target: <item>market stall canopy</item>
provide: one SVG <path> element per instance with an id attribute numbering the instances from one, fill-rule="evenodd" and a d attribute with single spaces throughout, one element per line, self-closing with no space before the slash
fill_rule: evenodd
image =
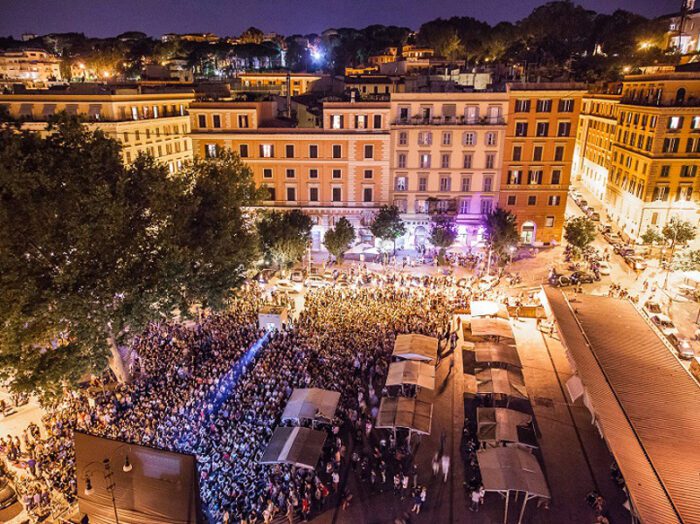
<path id="1" fill-rule="evenodd" d="M 415 385 L 432 390 L 435 388 L 435 366 L 422 362 L 403 360 L 405 361 L 392 362 L 389 367 L 386 385 L 391 386 L 409 384 Z"/>
<path id="2" fill-rule="evenodd" d="M 501 343 L 489 342 L 478 342 L 474 344 L 475 360 L 479 363 L 502 363 L 519 368 L 523 368 L 518 355 L 517 349 L 511 345 Z"/>
<path id="3" fill-rule="evenodd" d="M 478 317 L 471 319 L 470 324 L 471 333 L 475 336 L 494 336 L 512 339 L 514 339 L 514 335 L 510 321 L 500 318 L 490 318 Z"/>
<path id="4" fill-rule="evenodd" d="M 272 464 L 283 463 L 309 469 L 314 469 L 319 460 L 326 437 L 326 432 L 303 427 L 277 427 L 260 461 L 263 464 Z"/>
<path id="5" fill-rule="evenodd" d="M 477 410 L 477 435 L 479 442 L 488 444 L 511 443 L 521 444 L 527 447 L 537 447 L 537 442 L 531 426 L 532 416 L 515 410 L 504 408 L 479 407 Z"/>
<path id="6" fill-rule="evenodd" d="M 393 398 L 384 397 L 381 401 L 377 420 L 376 427 L 380 429 L 390 429 L 403 428 L 423 434 L 430 434 L 432 417 L 433 404 L 412 398 L 403 397 Z"/>
<path id="7" fill-rule="evenodd" d="M 472 317 L 497 317 L 505 319 L 509 319 L 509 315 L 507 305 L 498 303 L 493 301 L 470 301 L 470 313 Z"/>
<path id="8" fill-rule="evenodd" d="M 293 390 L 282 415 L 282 420 L 298 420 L 303 419 L 331 421 L 335 414 L 341 393 L 317 388 L 312 388 L 304 389 L 298 388 Z"/>
<path id="9" fill-rule="evenodd" d="M 531 496 L 551 498 L 550 492 L 544 475 L 536 457 L 527 451 L 517 447 L 498 447 L 484 449 L 477 452 L 477 458 L 485 491 L 500 492 L 519 491 Z"/>
<path id="10" fill-rule="evenodd" d="M 394 347 L 393 356 L 409 360 L 418 360 L 427 361 L 436 360 L 438 349 L 438 338 L 417 334 L 403 334 L 397 336 Z"/>
<path id="11" fill-rule="evenodd" d="M 502 394 L 517 398 L 526 399 L 528 398 L 527 392 L 522 374 L 517 370 L 493 368 L 487 368 L 477 372 L 476 376 L 477 384 L 477 394 Z"/>

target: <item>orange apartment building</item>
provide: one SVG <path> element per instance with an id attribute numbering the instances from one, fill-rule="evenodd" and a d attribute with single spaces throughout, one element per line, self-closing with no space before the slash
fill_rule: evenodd
<path id="1" fill-rule="evenodd" d="M 599 200 L 604 201 L 606 195 L 611 157 L 612 146 L 615 135 L 618 107 L 620 96 L 615 94 L 588 94 L 583 97 L 576 138 L 572 171 L 573 179 L 579 182 Z"/>
<path id="2" fill-rule="evenodd" d="M 505 136 L 499 200 L 499 206 L 517 215 L 521 243 L 541 245 L 560 241 L 562 236 L 567 195 L 569 186 L 577 125 L 585 87 L 577 84 L 509 84 L 507 88 L 508 104 L 508 114 Z"/>
<path id="3" fill-rule="evenodd" d="M 426 244 L 431 229 L 430 216 L 436 212 L 455 214 L 458 228 L 457 246 L 473 246 L 481 240 L 481 224 L 483 215 L 498 205 L 499 177 L 505 132 L 506 93 L 482 93 L 401 93 L 391 95 L 391 171 L 392 201 L 401 211 L 408 230 L 403 242 L 404 247 L 417 248 Z"/>
<path id="4" fill-rule="evenodd" d="M 237 153 L 252 169 L 256 183 L 267 188 L 268 192 L 264 206 L 277 209 L 301 208 L 315 221 L 312 233 L 312 249 L 321 250 L 324 232 L 342 215 L 354 224 L 359 238 L 372 237 L 366 229 L 378 207 L 389 202 L 389 153 L 389 103 L 353 102 L 331 102 L 322 104 L 322 119 L 319 127 L 290 127 L 296 123 L 278 116 L 277 102 L 273 101 L 253 102 L 219 101 L 215 102 L 196 102 L 190 105 L 193 149 L 196 155 L 212 156 L 217 154 L 217 148 L 227 148 Z"/>
<path id="5" fill-rule="evenodd" d="M 605 204 L 607 213 L 629 238 L 636 240 L 649 228 L 661 228 L 674 216 L 698 225 L 699 199 L 698 173 L 700 164 L 700 73 L 665 71 L 650 74 L 630 75 L 624 79 L 612 149 Z"/>

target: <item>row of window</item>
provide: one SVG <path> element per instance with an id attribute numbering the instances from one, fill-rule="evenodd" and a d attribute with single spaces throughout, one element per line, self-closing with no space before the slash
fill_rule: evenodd
<path id="1" fill-rule="evenodd" d="M 419 112 L 413 118 L 427 122 L 437 118 L 444 120 L 447 123 L 457 121 L 457 104 L 442 104 L 442 113 L 438 116 L 434 114 L 432 105 L 423 105 L 419 108 Z M 466 105 L 461 120 L 468 124 L 478 124 L 481 120 L 479 106 L 473 105 Z M 483 120 L 489 123 L 498 124 L 501 120 L 501 106 L 490 106 L 487 110 L 487 115 Z M 407 122 L 412 118 L 410 106 L 399 106 L 398 117 L 400 121 Z"/>
<path id="2" fill-rule="evenodd" d="M 297 188 L 292 186 L 285 187 L 285 193 L 286 201 L 293 202 L 297 202 Z M 308 202 L 319 202 L 320 198 L 319 187 L 308 187 Z M 368 187 L 363 189 L 362 194 L 362 201 L 365 203 L 371 203 L 374 201 L 373 196 L 373 188 Z M 331 190 L 331 202 L 342 202 L 342 187 L 333 187 Z M 266 186 L 267 194 L 264 200 L 271 201 L 276 201 L 276 189 L 273 187 Z"/>
<path id="3" fill-rule="evenodd" d="M 691 201 L 692 197 L 693 189 L 692 185 L 681 185 L 677 187 L 674 200 L 677 201 Z M 656 185 L 653 190 L 652 201 L 668 201 L 670 197 L 670 188 L 666 185 Z"/>
<path id="4" fill-rule="evenodd" d="M 553 103 L 553 99 L 537 99 L 535 106 L 536 113 L 547 113 L 552 112 Z M 515 113 L 526 113 L 531 111 L 532 107 L 532 99 L 517 99 L 515 102 Z M 557 107 L 559 113 L 568 113 L 573 112 L 574 104 L 574 99 L 559 99 Z"/>
<path id="5" fill-rule="evenodd" d="M 297 172 L 296 168 L 286 168 L 284 171 L 286 179 L 292 179 L 296 178 Z M 343 170 L 339 168 L 335 168 L 331 170 L 331 175 L 332 179 L 343 179 Z M 274 172 L 273 168 L 263 168 L 263 179 L 270 179 L 274 178 Z M 310 168 L 308 171 L 308 179 L 319 179 L 319 170 L 316 168 Z M 368 180 L 372 180 L 374 177 L 374 169 L 365 169 L 363 173 L 363 179 Z"/>
<path id="6" fill-rule="evenodd" d="M 345 129 L 346 115 L 340 114 L 330 114 L 330 125 L 331 129 Z M 354 115 L 354 126 L 351 128 L 358 129 L 369 129 L 370 115 L 363 114 Z M 382 123 L 383 119 L 381 114 L 372 115 L 372 129 L 382 129 Z"/>
<path id="7" fill-rule="evenodd" d="M 535 145 L 533 148 L 532 161 L 539 162 L 543 161 L 544 145 Z M 556 145 L 554 151 L 554 161 L 561 162 L 564 160 L 565 152 L 565 146 L 561 145 Z M 524 161 L 522 153 L 523 150 L 521 145 L 515 145 L 513 148 L 512 160 L 517 162 Z"/>
<path id="8" fill-rule="evenodd" d="M 550 195 L 547 199 L 547 205 L 555 207 L 561 205 L 561 196 L 557 195 Z M 537 195 L 527 195 L 527 206 L 536 206 L 538 199 Z M 507 200 L 507 205 L 512 206 L 517 205 L 517 199 L 516 195 L 508 195 Z M 547 227 L 552 227 L 554 224 L 546 226 Z"/>
<path id="9" fill-rule="evenodd" d="M 172 116 L 185 116 L 185 104 L 177 104 L 165 105 L 155 105 L 149 106 L 145 105 L 141 106 L 119 107 L 119 113 L 122 120 L 130 119 L 135 120 L 157 118 Z M 99 111 L 95 114 L 91 114 L 95 119 L 99 120 Z"/>
<path id="10" fill-rule="evenodd" d="M 681 165 L 680 167 L 679 176 L 683 178 L 688 178 L 695 177 L 697 173 L 698 169 L 698 164 L 692 164 L 690 165 Z M 660 171 L 659 176 L 663 178 L 669 178 L 671 170 L 671 165 L 662 165 Z"/>
<path id="11" fill-rule="evenodd" d="M 237 117 L 238 128 L 249 128 L 250 126 L 249 116 L 246 114 L 238 114 Z M 221 115 L 217 114 L 213 114 L 211 117 L 211 127 L 217 129 L 221 129 L 222 125 Z M 203 114 L 198 114 L 198 127 L 203 129 L 208 127 L 207 124 L 207 115 Z"/>
<path id="12" fill-rule="evenodd" d="M 423 131 L 418 133 L 417 138 L 417 142 L 419 146 L 428 146 L 433 144 L 433 131 Z M 465 146 L 472 146 L 477 145 L 477 132 L 468 131 L 463 133 L 461 143 Z M 450 147 L 453 143 L 453 133 L 450 131 L 445 131 L 441 133 L 441 145 Z M 485 135 L 485 143 L 488 147 L 497 145 L 497 133 L 488 131 Z M 398 145 L 408 145 L 408 132 L 403 131 L 398 133 Z"/>
<path id="13" fill-rule="evenodd" d="M 427 169 L 433 167 L 432 154 L 423 152 L 419 153 L 419 168 Z M 449 153 L 441 153 L 439 167 L 443 169 L 448 169 L 452 167 L 452 155 Z M 484 169 L 495 169 L 496 160 L 496 153 L 485 153 Z M 462 168 L 469 169 L 473 169 L 473 153 L 464 153 L 462 161 Z M 397 155 L 397 168 L 407 168 L 407 153 L 400 151 Z"/>
<path id="14" fill-rule="evenodd" d="M 516 185 L 523 184 L 525 180 L 524 178 L 525 172 L 521 169 L 512 169 L 508 171 L 506 183 L 509 185 Z M 543 182 L 544 171 L 540 168 L 529 169 L 527 175 L 527 185 L 541 185 Z M 562 171 L 559 169 L 554 169 L 551 171 L 550 182 L 551 185 L 557 185 L 561 184 L 561 179 Z"/>
<path id="15" fill-rule="evenodd" d="M 260 144 L 258 153 L 260 158 L 275 158 L 275 146 L 272 144 Z M 370 144 L 363 145 L 363 158 L 367 160 L 374 159 L 375 152 L 374 145 Z M 291 144 L 286 144 L 284 150 L 284 156 L 281 158 L 297 158 L 295 154 L 295 145 Z M 332 147 L 332 159 L 338 159 L 343 158 L 342 144 L 334 144 Z M 206 144 L 205 150 L 207 158 L 212 158 L 216 157 L 217 151 L 217 144 Z M 308 158 L 314 159 L 319 158 L 319 146 L 313 144 L 308 146 Z M 239 156 L 242 158 L 250 158 L 250 152 L 248 144 L 239 144 Z"/>
<path id="16" fill-rule="evenodd" d="M 567 121 L 559 121 L 557 124 L 557 130 L 556 137 L 566 137 L 570 136 L 571 130 L 571 122 Z M 527 121 L 515 121 L 515 136 L 520 137 L 524 137 L 528 136 L 528 130 L 529 126 Z M 535 136 L 540 137 L 545 137 L 549 136 L 549 122 L 536 122 L 536 132 Z"/>
<path id="17" fill-rule="evenodd" d="M 145 147 L 143 151 L 157 159 L 163 157 L 164 153 L 166 155 L 176 154 L 188 150 L 188 145 L 186 141 L 181 145 L 179 141 L 171 143 L 161 144 L 154 146 Z M 130 163 L 132 160 L 131 152 L 127 150 L 125 153 L 126 162 Z"/>
<path id="18" fill-rule="evenodd" d="M 134 142 L 139 142 L 142 137 L 141 130 L 136 130 L 132 132 L 124 132 L 122 136 L 122 141 L 125 143 L 129 143 L 133 134 Z M 161 127 L 155 127 L 152 132 L 150 128 L 143 129 L 143 138 L 146 140 L 150 140 L 152 136 L 157 139 L 161 137 Z M 177 123 L 172 126 L 163 126 L 163 137 L 166 137 L 174 135 L 180 135 L 180 127 Z M 182 134 L 187 133 L 187 130 L 183 124 Z"/>
<path id="19" fill-rule="evenodd" d="M 394 187 L 395 191 L 409 191 L 409 186 L 408 177 L 402 175 L 395 178 Z M 444 192 L 448 192 L 452 190 L 452 177 L 447 175 L 442 175 L 439 179 L 439 191 Z M 472 176 L 466 176 L 461 178 L 460 192 L 472 192 Z M 428 176 L 418 176 L 417 192 L 428 192 Z M 484 176 L 481 190 L 485 192 L 489 192 L 493 191 L 493 176 Z"/>

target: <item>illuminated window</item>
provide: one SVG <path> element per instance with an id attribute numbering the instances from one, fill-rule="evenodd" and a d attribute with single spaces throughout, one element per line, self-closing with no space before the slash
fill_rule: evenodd
<path id="1" fill-rule="evenodd" d="M 260 156 L 264 158 L 272 158 L 274 155 L 274 146 L 270 144 L 261 144 L 260 147 Z"/>

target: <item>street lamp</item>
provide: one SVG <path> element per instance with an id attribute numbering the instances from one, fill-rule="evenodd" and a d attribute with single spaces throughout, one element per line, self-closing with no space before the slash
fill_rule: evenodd
<path id="1" fill-rule="evenodd" d="M 119 524 L 119 518 L 117 508 L 115 493 L 116 485 L 113 478 L 114 474 L 112 468 L 110 458 L 103 458 L 102 463 L 103 469 L 102 474 L 105 484 L 105 489 L 110 493 L 114 514 L 115 524 Z M 92 496 L 95 491 L 92 482 L 92 473 L 90 470 L 91 466 L 100 464 L 96 461 L 92 461 L 85 466 L 85 484 L 84 495 L 88 497 Z M 134 468 L 129 459 L 129 455 L 126 453 L 122 469 L 123 473 L 129 473 Z M 114 451 L 119 451 L 122 445 Z"/>

